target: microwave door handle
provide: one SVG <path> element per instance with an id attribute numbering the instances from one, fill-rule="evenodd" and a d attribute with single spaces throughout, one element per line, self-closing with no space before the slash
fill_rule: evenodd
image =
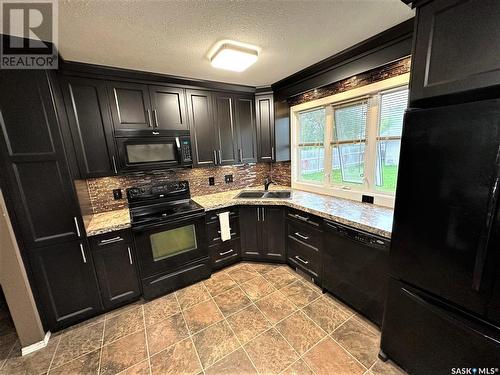
<path id="1" fill-rule="evenodd" d="M 175 141 L 176 143 L 177 149 L 180 149 L 180 142 L 179 137 L 175 137 Z"/>

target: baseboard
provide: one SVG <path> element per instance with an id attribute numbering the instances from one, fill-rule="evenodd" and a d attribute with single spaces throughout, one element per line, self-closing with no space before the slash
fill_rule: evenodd
<path id="1" fill-rule="evenodd" d="M 48 331 L 47 332 L 43 340 L 40 341 L 30 345 L 21 348 L 21 355 L 24 356 L 46 347 L 50 338 L 52 332 Z"/>

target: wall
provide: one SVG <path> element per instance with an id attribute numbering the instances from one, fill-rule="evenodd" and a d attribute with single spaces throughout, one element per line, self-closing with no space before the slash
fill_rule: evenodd
<path id="1" fill-rule="evenodd" d="M 3 290 L 22 348 L 44 340 L 45 334 L 29 283 L 19 249 L 7 211 L 2 193 L 0 190 L 0 283 Z M 0 339 L 6 340 L 7 338 L 0 337 Z"/>
<path id="2" fill-rule="evenodd" d="M 207 168 L 177 169 L 137 174 L 133 174 L 92 179 L 87 180 L 90 204 L 92 208 L 93 213 L 108 211 L 123 208 L 127 206 L 125 189 L 134 186 L 140 186 L 154 184 L 160 184 L 167 181 L 184 180 L 189 181 L 192 196 L 205 195 L 219 192 L 244 188 L 250 186 L 256 186 L 263 185 L 263 181 L 270 173 L 270 166 L 266 163 L 257 163 L 234 166 L 228 166 Z M 117 200 L 113 200 L 112 189 L 122 189 L 123 195 L 123 199 Z M 228 174 L 232 174 L 234 182 L 225 184 L 223 177 Z M 209 186 L 208 178 L 212 176 L 215 178 L 215 186 Z"/>
<path id="3" fill-rule="evenodd" d="M 322 98 L 364 86 L 373 83 L 404 74 L 410 72 L 411 60 L 409 56 L 401 59 L 348 78 L 333 83 L 295 96 L 288 99 L 288 103 L 291 107 L 305 102 Z"/>

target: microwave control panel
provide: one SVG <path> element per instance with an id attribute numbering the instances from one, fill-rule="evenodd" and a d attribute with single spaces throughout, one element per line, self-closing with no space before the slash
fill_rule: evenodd
<path id="1" fill-rule="evenodd" d="M 181 150 L 182 162 L 186 163 L 187 162 L 192 162 L 191 148 L 191 144 L 189 140 L 182 140 L 181 143 Z"/>

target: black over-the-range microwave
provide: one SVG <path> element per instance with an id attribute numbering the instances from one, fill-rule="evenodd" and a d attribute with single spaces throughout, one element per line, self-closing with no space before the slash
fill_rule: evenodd
<path id="1" fill-rule="evenodd" d="M 119 137 L 115 138 L 118 151 L 118 156 L 121 170 L 130 171 L 138 171 L 150 169 L 159 169 L 177 167 L 187 167 L 192 166 L 192 159 L 191 144 L 189 132 L 181 132 L 183 133 L 165 135 L 159 134 L 155 136 L 137 136 Z"/>

